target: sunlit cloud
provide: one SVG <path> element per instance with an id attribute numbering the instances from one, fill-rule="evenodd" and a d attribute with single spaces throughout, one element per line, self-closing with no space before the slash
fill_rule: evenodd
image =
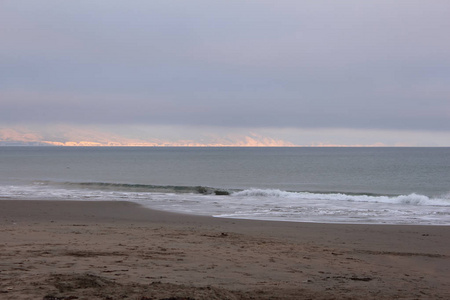
<path id="1" fill-rule="evenodd" d="M 5 129 L 0 128 L 0 142 L 19 142 L 28 143 L 37 142 L 42 140 L 42 136 L 24 130 L 9 128 L 3 128 Z"/>
<path id="2" fill-rule="evenodd" d="M 318 143 L 314 143 L 309 146 L 314 147 L 385 147 L 389 146 L 383 143 L 379 142 L 378 143 L 370 144 L 364 145 L 366 144 L 351 144 L 347 145 L 343 144 L 336 144 Z M 405 146 L 409 146 L 407 145 L 402 145 Z"/>
<path id="3" fill-rule="evenodd" d="M 321 129 L 273 128 L 212 128 L 181 126 L 149 126 L 145 125 L 125 126 L 101 126 L 57 124 L 57 125 L 42 125 L 0 126 L 0 145 L 36 145 L 59 146 L 98 146 L 171 147 L 402 147 L 435 146 L 446 147 L 450 146 L 450 132 L 404 131 L 387 131 L 326 128 Z"/>
<path id="4" fill-rule="evenodd" d="M 90 146 L 123 146 L 146 147 L 288 147 L 295 146 L 294 144 L 280 139 L 276 139 L 264 136 L 254 133 L 249 133 L 249 135 L 236 135 L 200 137 L 201 141 L 190 139 L 168 140 L 154 138 L 140 139 L 129 138 L 115 134 L 100 131 L 91 129 L 82 129 L 59 125 L 52 130 L 46 129 L 42 129 L 40 134 L 29 133 L 25 127 L 13 128 L 0 128 L 0 143 L 7 144 L 29 144 L 40 145 L 63 146 L 81 146 L 85 147 Z"/>

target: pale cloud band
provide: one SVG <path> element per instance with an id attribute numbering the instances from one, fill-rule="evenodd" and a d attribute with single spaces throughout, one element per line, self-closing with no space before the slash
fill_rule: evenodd
<path id="1" fill-rule="evenodd" d="M 95 127 L 89 126 L 70 126 L 61 124 L 48 126 L 38 125 L 30 126 L 0 127 L 0 145 L 94 146 L 156 146 L 165 147 L 169 146 L 212 147 L 291 147 L 295 146 L 306 147 L 410 147 L 424 146 L 450 147 L 450 132 L 408 131 L 341 129 L 334 128 L 330 129 L 266 128 L 208 128 L 184 126 L 150 126 L 146 125 L 108 126 Z"/>

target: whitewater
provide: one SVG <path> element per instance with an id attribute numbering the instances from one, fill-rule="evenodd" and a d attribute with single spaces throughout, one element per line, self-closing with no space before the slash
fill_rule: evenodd
<path id="1" fill-rule="evenodd" d="M 95 183 L 64 183 L 36 182 L 32 185 L 26 186 L 0 186 L 0 195 L 5 199 L 39 200 L 43 199 L 56 200 L 97 201 L 129 201 L 138 203 L 149 208 L 186 214 L 205 215 L 228 218 L 267 220 L 278 221 L 367 224 L 450 225 L 450 194 L 435 198 L 417 194 L 401 195 L 397 196 L 330 193 L 291 192 L 274 189 L 250 189 L 238 191 L 201 187 L 206 193 L 198 193 L 199 187 L 152 186 L 147 188 L 141 185 Z M 227 194 L 216 195 L 215 191 Z"/>

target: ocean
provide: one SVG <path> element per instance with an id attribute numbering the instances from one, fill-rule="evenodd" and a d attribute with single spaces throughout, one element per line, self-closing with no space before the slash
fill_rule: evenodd
<path id="1" fill-rule="evenodd" d="M 0 199 L 22 199 L 33 200 L 42 199 L 92 201 L 115 200 L 136 202 L 153 209 L 191 214 L 231 218 L 305 222 L 372 224 L 450 225 L 450 148 L 266 148 L 120 147 L 28 147 L 0 147 Z"/>

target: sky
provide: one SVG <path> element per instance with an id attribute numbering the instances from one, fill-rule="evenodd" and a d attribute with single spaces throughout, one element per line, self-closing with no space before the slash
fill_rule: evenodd
<path id="1" fill-rule="evenodd" d="M 85 0 L 69 1 L 47 0 L 1 0 L 0 5 L 0 144 L 199 146 L 450 146 L 450 0 L 351 0 L 277 1 L 253 0 L 203 1 Z"/>

